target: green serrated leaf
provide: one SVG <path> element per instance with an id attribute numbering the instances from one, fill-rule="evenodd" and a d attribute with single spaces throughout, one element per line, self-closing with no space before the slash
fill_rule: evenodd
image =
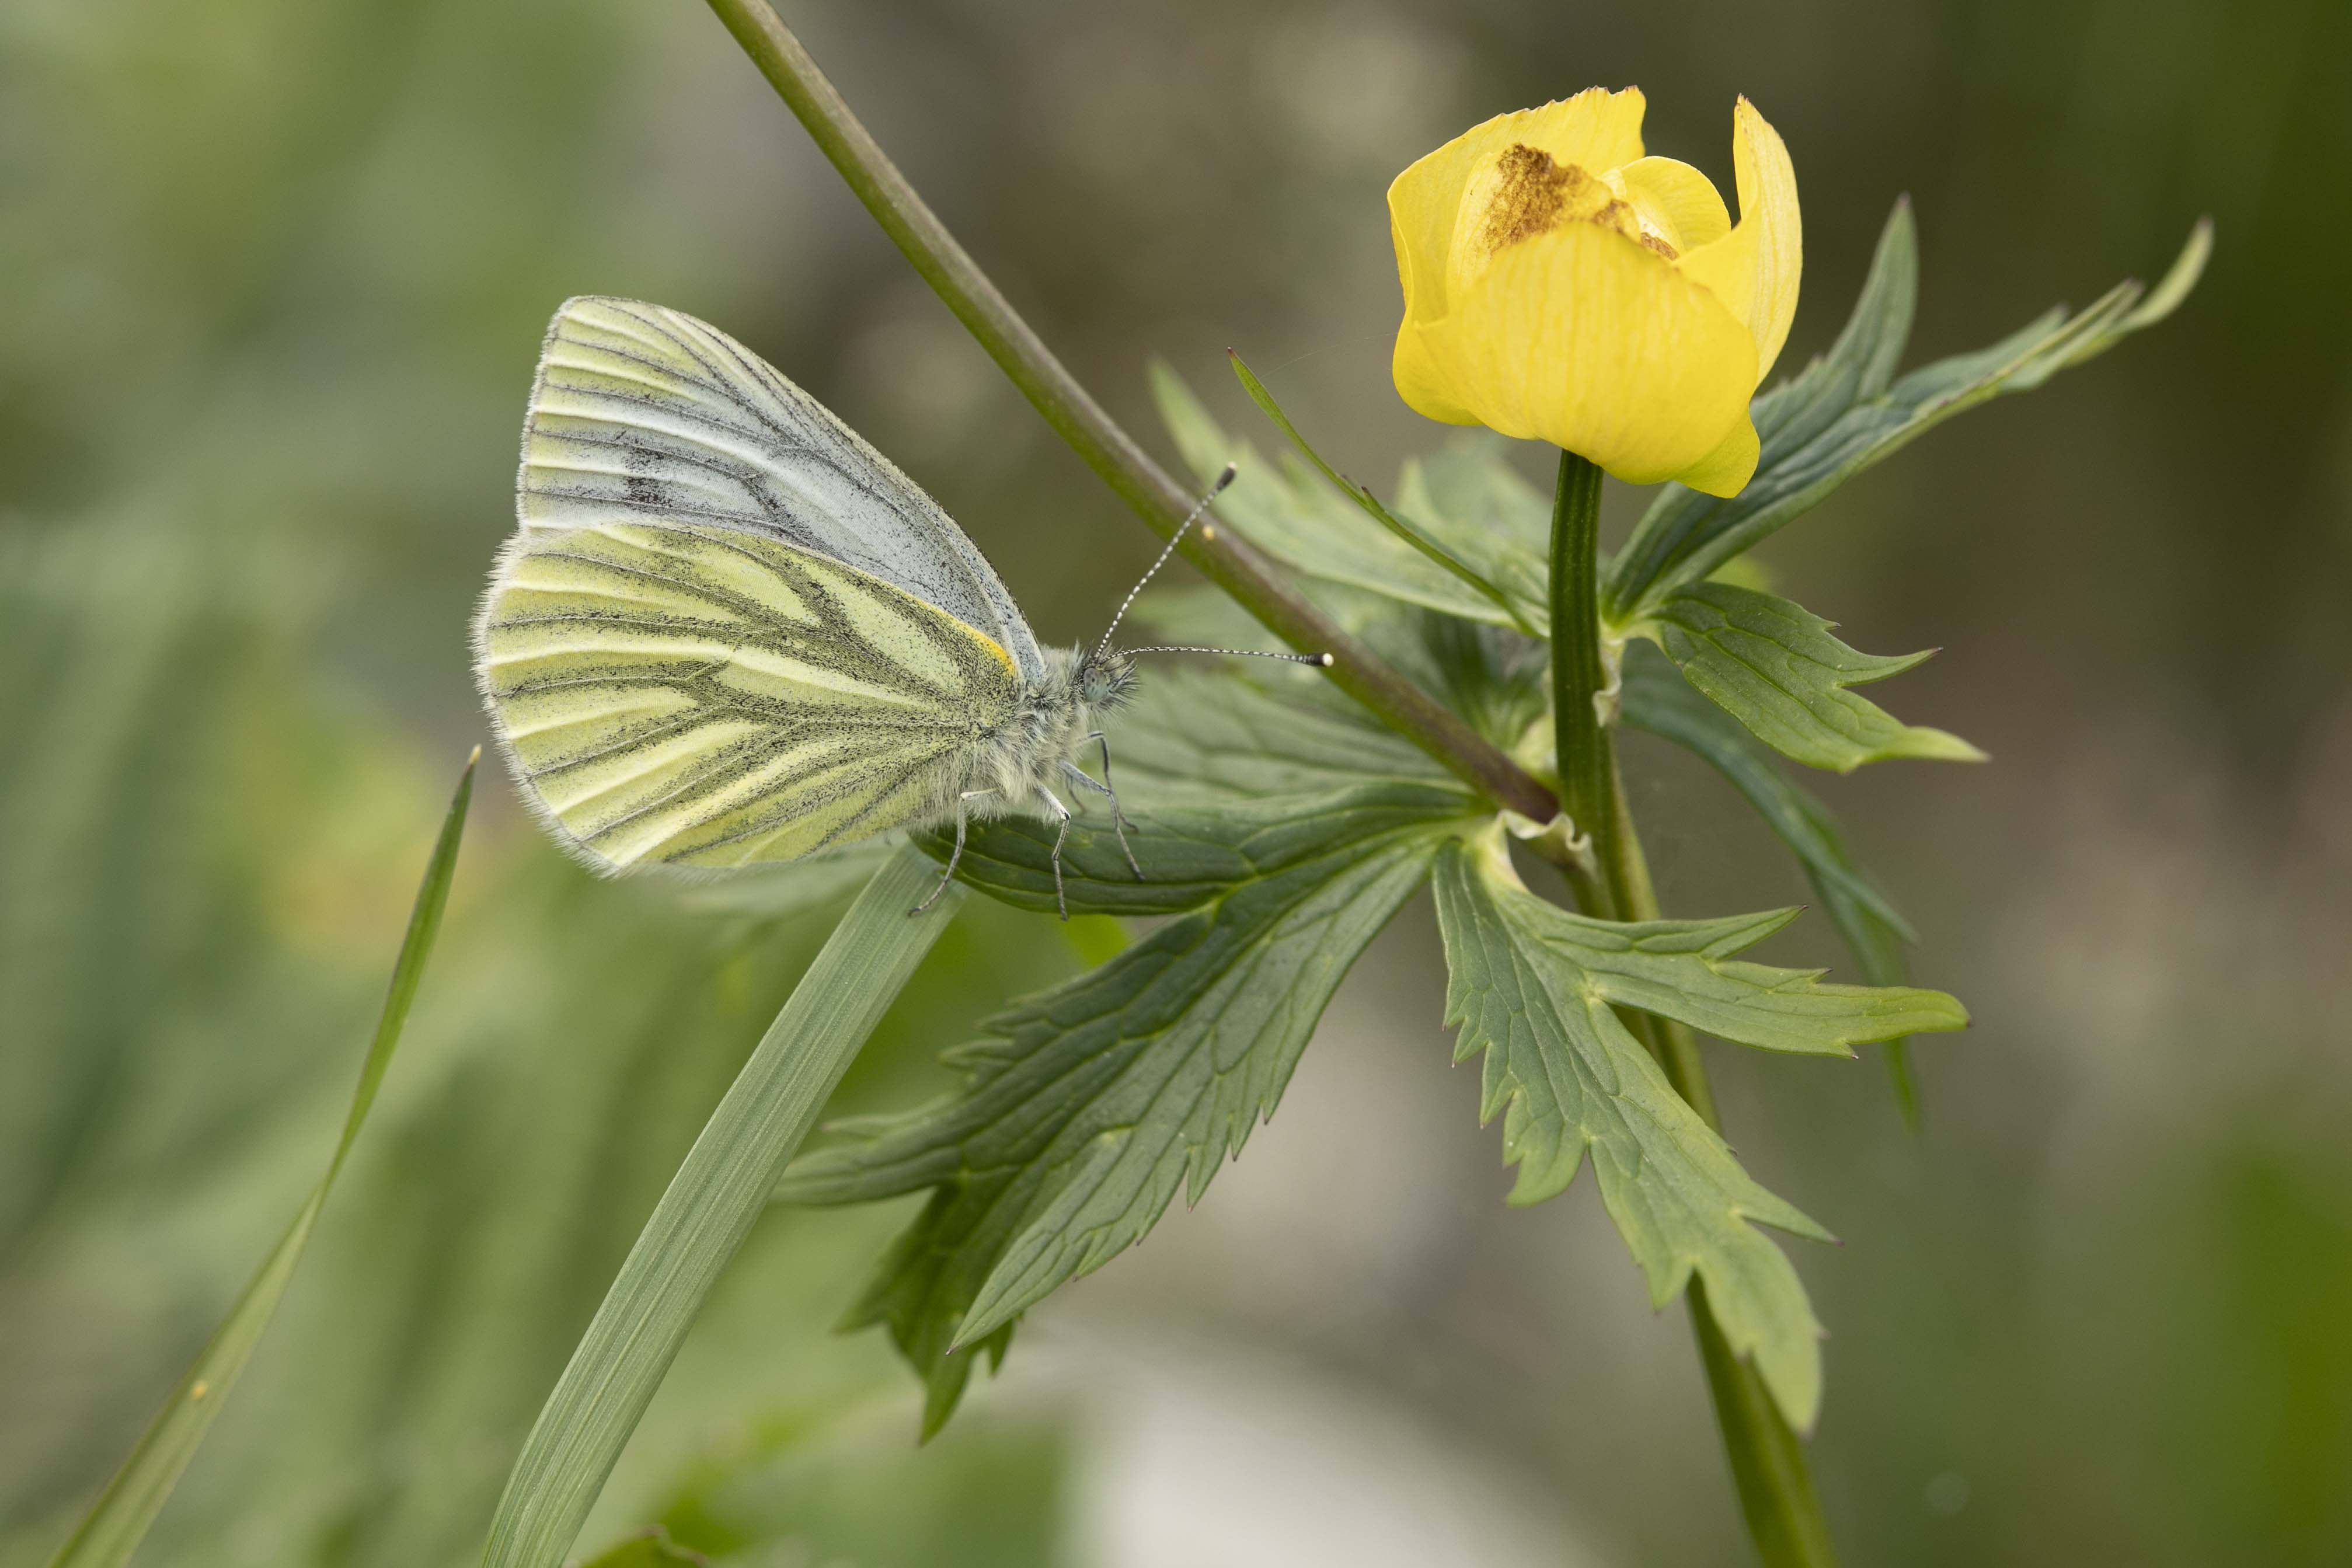
<path id="1" fill-rule="evenodd" d="M 1655 650 L 1638 646 L 1627 651 L 1622 708 L 1624 722 L 1681 744 L 1712 764 L 1742 794 L 1799 860 L 1834 926 L 1853 955 L 1862 979 L 1872 985 L 1898 985 L 1907 978 L 1902 945 L 1917 940 L 1911 927 L 1853 859 L 1835 819 L 1817 798 L 1788 779 L 1742 727 L 1678 677 Z M 1907 1120 L 1917 1122 L 1920 1107 L 1901 1038 L 1885 1043 L 1889 1070 Z"/>
<path id="2" fill-rule="evenodd" d="M 1445 1020 L 1458 1028 L 1456 1060 L 1483 1052 L 1482 1120 L 1505 1111 L 1504 1153 L 1520 1171 L 1510 1202 L 1530 1204 L 1565 1191 L 1590 1151 L 1602 1202 L 1644 1275 L 1654 1306 L 1664 1306 L 1697 1270 L 1724 1331 L 1738 1355 L 1752 1358 L 1793 1425 L 1809 1426 L 1820 1402 L 1822 1329 L 1789 1258 L 1753 1226 L 1766 1223 L 1799 1235 L 1828 1239 L 1819 1225 L 1748 1178 L 1720 1138 L 1682 1100 L 1608 1005 L 1581 990 L 1574 965 L 1559 963 L 1544 941 L 1538 903 L 1515 889 L 1498 850 L 1455 845 L 1440 858 L 1435 879 L 1437 910 L 1449 972 Z"/>
<path id="3" fill-rule="evenodd" d="M 1246 800 L 1352 786 L 1370 780 L 1449 784 L 1454 777 L 1417 746 L 1378 723 L 1353 700 L 1330 701 L 1328 683 L 1313 674 L 1278 666 L 1270 670 L 1168 668 L 1152 672 L 1131 706 L 1109 723 L 1117 781 L 1123 795 L 1140 802 Z"/>
<path id="4" fill-rule="evenodd" d="M 1822 985 L 1815 972 L 1773 969 L 1728 957 L 1782 926 L 1794 910 L 1714 921 L 1620 924 L 1571 915 L 1533 897 L 1518 882 L 1497 832 L 1440 854 L 1434 885 L 1449 973 L 1446 1021 L 1458 1026 L 1456 1060 L 1482 1052 L 1482 1120 L 1503 1112 L 1505 1158 L 1520 1171 L 1509 1202 L 1530 1205 L 1565 1191 L 1590 1151 L 1604 1204 L 1645 1276 L 1654 1305 L 1672 1300 L 1696 1269 L 1734 1352 L 1751 1357 L 1791 1424 L 1808 1428 L 1820 1404 L 1820 1329 L 1789 1259 L 1753 1228 L 1758 1223 L 1825 1240 L 1820 1226 L 1749 1179 L 1717 1136 L 1686 1106 L 1617 1016 L 1612 1005 L 1639 1007 L 1740 1042 L 1789 1050 L 1844 1053 L 1853 1043 L 1966 1023 L 1958 1003 L 1939 993 Z"/>
<path id="5" fill-rule="evenodd" d="M 1628 651 L 1621 708 L 1625 723 L 1684 745 L 1717 768 L 1754 806 L 1770 828 L 1794 854 L 1835 918 L 1843 908 L 1868 920 L 1873 935 L 1866 941 L 1847 937 L 1872 984 L 1893 983 L 1869 972 L 1880 934 L 1906 942 L 1917 941 L 1912 928 L 1853 861 L 1834 818 L 1818 799 L 1789 780 L 1759 750 L 1745 730 L 1675 675 L 1655 650 L 1638 647 Z"/>
<path id="6" fill-rule="evenodd" d="M 1610 566 L 1603 609 L 1612 625 L 1626 627 L 1645 619 L 1677 587 L 1704 578 L 1818 502 L 1839 485 L 1951 416 L 2000 395 L 2036 388 L 2060 369 L 2079 364 L 2169 314 L 2193 288 L 2210 249 L 2210 221 L 2200 220 L 2172 268 L 2152 291 L 2128 279 L 2073 318 L 2054 310 L 1989 349 L 1941 361 L 1886 383 L 1907 333 L 1916 293 L 1916 248 L 1907 205 L 1899 205 L 1887 226 L 1855 312 L 1832 353 L 1791 382 L 1757 400 L 1753 413 L 1762 447 L 1756 476 L 1738 496 L 1722 500 L 1668 484 Z"/>
<path id="7" fill-rule="evenodd" d="M 1274 796 L 1245 804 L 1128 805 L 1128 840 L 1145 875 L 1135 879 L 1105 817 L 1083 829 L 1074 826 L 1062 849 L 1064 898 L 1071 913 L 1150 916 L 1194 910 L 1261 877 L 1268 867 L 1282 865 L 1333 843 L 1463 816 L 1474 806 L 1468 793 L 1450 784 L 1370 783 L 1311 794 Z M 971 826 L 958 879 L 1020 908 L 1050 913 L 1058 908 L 1052 863 L 1055 828 L 1026 817 Z M 924 835 L 920 847 L 943 864 L 952 851 L 951 833 Z"/>
<path id="8" fill-rule="evenodd" d="M 797 1162 L 777 1191 L 781 1201 L 842 1205 L 934 1188 L 929 1205 L 888 1256 L 845 1326 L 884 1323 L 927 1385 L 925 1436 L 942 1426 L 961 1395 L 980 1347 L 1001 1358 L 1016 1317 L 1065 1280 L 1099 1267 L 1148 1232 L 1181 1184 L 1196 1202 L 1219 1165 L 1273 1108 L 1324 1007 L 1355 957 L 1421 880 L 1467 799 L 1416 782 L 1362 784 L 1332 798 L 1303 826 L 1285 800 L 1139 817 L 1137 854 L 1148 868 L 1186 842 L 1213 868 L 1159 907 L 1171 910 L 1215 883 L 1208 900 L 1104 965 L 990 1022 L 988 1037 L 953 1056 L 971 1076 L 962 1091 L 908 1115 L 845 1126 L 850 1141 Z M 1045 908 L 1052 896 L 1039 859 L 1018 865 L 999 853 L 970 873 L 984 886 Z M 1098 855 L 1070 885 L 1073 909 L 1136 888 L 1115 859 Z"/>
<path id="9" fill-rule="evenodd" d="M 1570 913 L 1528 897 L 1524 922 L 1539 931 L 1551 951 L 1577 970 L 1580 984 L 1597 998 L 1666 1016 L 1720 1038 L 1758 1047 L 1802 1054 L 1851 1056 L 1852 1047 L 1912 1034 L 1960 1029 L 1969 1022 L 1965 1010 L 1948 994 L 1913 987 L 1857 986 L 1822 982 L 1820 969 L 1790 969 L 1748 963 L 1732 957 L 1782 928 L 1801 911 L 1789 909 L 1706 920 L 1613 922 Z"/>
<path id="10" fill-rule="evenodd" d="M 67 1542 L 51 1561 L 51 1568 L 115 1568 L 129 1562 L 197 1451 L 252 1355 L 295 1273 L 331 1190 L 358 1137 L 397 1046 L 441 922 L 454 873 L 479 753 L 478 747 L 461 775 L 420 886 L 382 1011 L 337 1146 L 320 1180 L 185 1376 Z"/>
<path id="11" fill-rule="evenodd" d="M 1845 773 L 1867 762 L 1903 757 L 1962 761 L 1984 761 L 1984 753 L 1965 741 L 1939 730 L 1905 725 L 1849 688 L 1889 678 L 1923 661 L 1929 652 L 1885 658 L 1861 654 L 1832 635 L 1833 625 L 1786 599 L 1723 583 L 1693 583 L 1668 597 L 1655 613 L 1658 640 L 1686 679 L 1766 743 L 1799 763 Z"/>
<path id="12" fill-rule="evenodd" d="M 929 860 L 904 845 L 883 864 L 844 916 L 714 1111 L 654 1210 L 525 1441 L 491 1524 L 484 1568 L 556 1568 L 562 1561 L 715 1282 L 761 1214 L 776 1180 L 856 1054 L 946 925 L 963 892 L 953 888 L 920 920 L 907 915 L 937 879 Z"/>
<path id="13" fill-rule="evenodd" d="M 1354 704 L 1328 705 L 1313 679 L 1268 690 L 1238 677 L 1179 670 L 1154 677 L 1113 731 L 1114 771 L 1141 880 L 1129 868 L 1101 798 L 1084 792 L 1062 849 L 1063 889 L 1072 912 L 1148 915 L 1190 910 L 1340 833 L 1355 836 L 1463 815 L 1475 809 L 1470 793 L 1411 743 L 1372 722 Z M 1041 911 L 1056 909 L 1052 825 L 1020 816 L 969 825 L 960 879 L 1007 902 Z M 950 829 L 923 835 L 922 847 L 943 863 L 953 850 Z"/>
<path id="14" fill-rule="evenodd" d="M 1501 748 L 1515 746 L 1547 709 L 1547 645 L 1490 623 L 1468 620 L 1318 579 L 1304 578 L 1296 584 L 1332 619 L 1371 646 L 1399 671 Z M 1253 684 L 1267 684 L 1270 673 L 1286 700 L 1336 714 L 1349 728 L 1333 732 L 1360 734 L 1361 770 L 1403 776 L 1387 757 L 1412 758 L 1427 769 L 1427 756 L 1366 718 L 1363 709 L 1324 681 L 1291 681 L 1288 670 L 1243 666 L 1233 678 Z M 1202 587 L 1175 589 L 1146 597 L 1137 613 L 1175 641 L 1226 647 L 1256 625 L 1218 589 Z M 1220 778 L 1252 768 L 1247 754 L 1236 754 L 1215 770 Z M 1127 748 L 1122 739 L 1118 764 L 1125 777 Z M 1420 776 L 1445 777 L 1432 767 Z M 1258 793 L 1247 784 L 1231 793 Z"/>
<path id="15" fill-rule="evenodd" d="M 1150 374 L 1158 407 L 1186 462 L 1208 483 L 1231 461 L 1239 474 L 1219 502 L 1219 515 L 1257 547 L 1299 572 L 1370 593 L 1475 620 L 1505 626 L 1545 624 L 1540 548 L 1532 575 L 1517 542 L 1432 517 L 1391 515 L 1505 595 L 1505 604 L 1386 528 L 1366 528 L 1354 486 L 1338 494 L 1318 470 L 1292 453 L 1278 467 L 1263 461 L 1249 444 L 1226 434 L 1171 368 L 1155 361 Z"/>

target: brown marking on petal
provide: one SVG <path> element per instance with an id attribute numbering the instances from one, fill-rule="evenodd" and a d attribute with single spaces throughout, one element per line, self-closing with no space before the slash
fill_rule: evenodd
<path id="1" fill-rule="evenodd" d="M 1519 242 L 1560 229 L 1569 223 L 1591 223 L 1638 240 L 1643 236 L 1635 209 L 1614 195 L 1608 182 L 1572 163 L 1561 163 L 1539 148 L 1515 142 L 1467 178 L 1461 199 L 1460 218 L 1447 265 L 1448 292 L 1473 287 L 1498 254 Z"/>
<path id="2" fill-rule="evenodd" d="M 1642 232 L 1637 237 L 1639 243 L 1652 249 L 1670 260 L 1677 258 L 1678 253 L 1675 247 L 1659 236 L 1647 232 Z"/>
<path id="3" fill-rule="evenodd" d="M 1498 184 L 1486 212 L 1478 237 L 1482 249 L 1489 255 L 1518 241 L 1548 231 L 1556 225 L 1565 205 L 1571 181 L 1580 177 L 1582 171 L 1556 163 L 1548 153 L 1522 143 L 1511 146 L 1498 159 L 1494 171 Z"/>
<path id="4" fill-rule="evenodd" d="M 1570 221 L 1587 221 L 1637 237 L 1642 234 L 1637 216 L 1625 202 L 1615 197 L 1605 184 L 1576 164 L 1561 164 L 1539 149 L 1518 143 L 1507 148 L 1492 166 L 1485 208 L 1470 238 L 1472 254 L 1486 259 L 1514 244 L 1550 231 Z"/>

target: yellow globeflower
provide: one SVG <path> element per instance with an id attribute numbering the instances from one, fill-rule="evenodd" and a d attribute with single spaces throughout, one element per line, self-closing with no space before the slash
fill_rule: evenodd
<path id="1" fill-rule="evenodd" d="M 1715 185 L 1688 163 L 1643 154 L 1641 92 L 1591 89 L 1561 102 L 1493 118 L 1411 165 L 1387 195 L 1405 306 L 1392 370 L 1404 401 L 1428 417 L 1554 443 L 1633 483 L 1675 479 L 1717 496 L 1737 494 L 1753 473 L 1759 448 L 1747 405 L 1784 343 L 1799 294 L 1802 236 L 1793 170 L 1781 138 L 1743 97 L 1734 110 L 1734 160 L 1741 218 L 1734 226 Z"/>

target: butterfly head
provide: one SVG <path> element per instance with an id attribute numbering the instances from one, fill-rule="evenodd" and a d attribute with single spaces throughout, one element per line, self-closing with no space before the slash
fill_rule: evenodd
<path id="1" fill-rule="evenodd" d="M 1138 681 L 1131 656 L 1124 650 L 1098 648 L 1083 656 L 1074 674 L 1074 684 L 1080 700 L 1091 710 L 1107 710 L 1122 706 L 1131 698 Z"/>

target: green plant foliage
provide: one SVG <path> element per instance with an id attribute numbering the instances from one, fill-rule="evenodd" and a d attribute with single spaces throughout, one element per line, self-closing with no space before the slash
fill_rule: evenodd
<path id="1" fill-rule="evenodd" d="M 1423 756 L 1308 682 L 1178 674 L 1150 685 L 1118 736 L 1119 775 L 1146 882 L 1136 882 L 1100 818 L 1074 828 L 1063 855 L 1072 910 L 1178 916 L 1125 954 L 989 1022 L 984 1039 L 952 1054 L 962 1089 L 911 1113 L 842 1125 L 845 1141 L 801 1158 L 777 1190 L 785 1203 L 851 1204 L 930 1190 L 931 1201 L 888 1256 L 845 1325 L 883 1324 L 927 1383 L 926 1435 L 947 1421 L 983 1347 L 1000 1359 L 1020 1312 L 1142 1237 L 1181 1186 L 1192 1202 L 1275 1103 L 1332 990 L 1360 951 L 1454 843 L 1492 826 L 1466 794 Z M 1580 1023 L 1572 1047 L 1592 1082 L 1616 1086 L 1632 1071 L 1614 1054 L 1631 1049 L 1664 1099 L 1643 1111 L 1641 1135 L 1674 1147 L 1674 1157 L 1613 1145 L 1603 1193 L 1664 1300 L 1699 1257 L 1640 1228 L 1639 1215 L 1689 1209 L 1688 1172 L 1704 1171 L 1755 1216 L 1817 1235 L 1810 1221 L 1748 1183 L 1716 1136 L 1686 1110 L 1609 1010 L 1612 1004 L 1651 1010 L 1738 1042 L 1785 1051 L 1848 1055 L 1851 1045 L 1960 1026 L 1965 1016 L 1941 993 L 1821 984 L 1818 973 L 1767 968 L 1731 958 L 1796 912 L 1631 927 L 1565 914 L 1517 890 L 1510 917 L 1542 966 L 1608 1024 Z M 1541 675 L 1511 633 L 1444 616 L 1392 610 L 1362 625 L 1462 709 L 1524 728 Z M 1811 1321 L 1788 1263 L 1724 1208 L 1715 1264 L 1740 1310 L 1739 1352 L 1774 1344 L 1776 1391 L 1808 1420 L 1819 1381 Z M 1569 1136 L 1568 1091 L 1508 1048 L 1489 1057 L 1486 1112 L 1513 1104 L 1506 1144 L 1522 1169 L 1514 1202 L 1533 1202 L 1563 1190 L 1594 1134 Z M 993 896 L 1035 910 L 1053 908 L 1050 829 L 1019 820 L 974 826 L 961 866 L 963 878 Z M 1494 960 L 1448 936 L 1458 995 L 1489 994 Z M 1465 1055 L 1494 1040 L 1467 1031 Z"/>
<path id="2" fill-rule="evenodd" d="M 0 717 L 24 744 L 0 749 L 0 800 L 16 828 L 0 865 L 0 999 L 9 1021 L 1 1059 L 1 1292 L 11 1330 L 0 1430 L 0 1563 L 39 1565 L 57 1552 L 236 1299 L 331 1154 L 359 1065 L 320 1041 L 364 1042 L 385 1001 L 385 973 L 448 797 L 447 737 L 420 737 L 351 690 L 303 636 L 336 575 L 224 548 L 212 514 L 142 510 L 0 532 L 0 652 L 32 677 L 0 690 Z M 445 923 L 389 1073 L 235 1397 L 197 1403 L 220 1414 L 133 1563 L 403 1568 L 473 1561 L 514 1451 L 664 1184 L 830 922 L 687 915 L 673 889 L 593 881 L 542 841 L 480 780 Z M 887 1405 L 902 1378 L 884 1346 L 844 1345 L 823 1331 L 892 1224 L 872 1215 L 770 1215 L 709 1308 L 609 1492 L 635 1518 L 728 1427 L 781 1405 Z M 1079 967 L 1067 935 L 1098 942 L 1112 921 L 1057 922 L 978 900 L 952 925 L 851 1073 L 839 1104 L 907 1103 L 946 1081 L 931 1058 L 982 1013 Z M 896 1485 L 928 1497 L 924 1474 L 898 1472 Z"/>
<path id="3" fill-rule="evenodd" d="M 1657 651 L 1643 644 L 1628 648 L 1622 697 L 1622 721 L 1683 745 L 1710 763 L 1742 795 L 1798 859 L 1842 939 L 1853 955 L 1862 979 L 1874 985 L 1899 985 L 1907 979 L 1903 946 L 1918 939 L 1910 925 L 1853 859 L 1835 818 L 1816 797 L 1790 780 L 1739 725 L 1676 675 Z M 1902 1038 L 1885 1044 L 1889 1068 L 1906 1117 L 1916 1122 L 1920 1107 Z"/>
<path id="4" fill-rule="evenodd" d="M 1232 461 L 1238 476 L 1219 503 L 1219 514 L 1260 549 L 1298 572 L 1465 618 L 1542 633 L 1547 624 L 1548 501 L 1502 463 L 1500 439 L 1461 437 L 1426 462 L 1408 460 L 1400 478 L 1398 506 L 1388 510 L 1316 456 L 1284 417 L 1279 425 L 1306 458 L 1286 452 L 1279 467 L 1263 461 L 1249 444 L 1228 435 L 1169 365 L 1154 362 L 1150 380 L 1160 412 L 1188 466 L 1206 483 Z M 1269 395 L 1260 404 L 1279 417 Z M 1367 526 L 1367 512 L 1382 526 Z"/>
<path id="5" fill-rule="evenodd" d="M 1654 1306 L 1673 1300 L 1696 1268 L 1703 1270 L 1737 1351 L 1756 1357 L 1781 1403 L 1809 1421 L 1819 1401 L 1821 1328 L 1790 1260 L 1752 1228 L 1759 1222 L 1822 1240 L 1830 1234 L 1748 1178 L 1720 1140 L 1675 1092 L 1659 1068 L 1608 1006 L 1575 994 L 1576 968 L 1553 959 L 1541 942 L 1535 914 L 1496 889 L 1497 877 L 1470 863 L 1478 851 L 1458 847 L 1443 857 L 1438 872 L 1436 902 L 1450 969 L 1445 1018 L 1458 1026 L 1457 1060 L 1484 1051 L 1481 1120 L 1505 1110 L 1504 1154 L 1520 1169 L 1512 1202 L 1534 1202 L 1565 1189 L 1591 1149 L 1603 1201 L 1646 1275 Z"/>
<path id="6" fill-rule="evenodd" d="M 1708 762 L 1736 787 L 1795 856 L 1874 984 L 1900 983 L 1871 972 L 1872 957 L 1894 943 L 1917 941 L 1911 926 L 1852 858 L 1835 819 L 1815 796 L 1789 780 L 1758 748 L 1745 731 L 1675 674 L 1655 651 L 1639 646 L 1628 651 L 1621 708 L 1626 724 L 1678 742 Z"/>
<path id="7" fill-rule="evenodd" d="M 1938 361 L 1889 382 L 1908 337 L 1916 296 L 1917 248 L 1908 203 L 1900 203 L 1888 221 L 1855 310 L 1832 350 L 1796 377 L 1757 399 L 1751 412 L 1762 447 L 1756 476 L 1735 498 L 1716 498 L 1668 483 L 1604 574 L 1604 613 L 1614 626 L 1630 626 L 1651 616 L 1675 589 L 1703 579 L 1820 501 L 1832 489 L 1947 418 L 2002 394 L 2030 390 L 2170 314 L 2195 286 L 2210 248 L 2210 224 L 2200 221 L 2169 270 L 2153 290 L 2128 279 L 2074 316 L 2056 308 L 1987 349 Z"/>
<path id="8" fill-rule="evenodd" d="M 1723 583 L 1697 583 L 1667 597 L 1656 615 L 1659 641 L 1687 680 L 1767 744 L 1801 763 L 1844 773 L 1869 762 L 1901 757 L 1981 762 L 1983 753 L 1962 739 L 1934 729 L 1905 725 L 1849 688 L 1885 679 L 1923 662 L 1929 652 L 1885 658 L 1860 654 L 1832 635 L 1833 625 L 1778 596 Z"/>
<path id="9" fill-rule="evenodd" d="M 1801 1429 L 1812 1424 L 1821 1395 L 1820 1329 L 1789 1259 L 1752 1228 L 1760 1223 L 1822 1240 L 1828 1233 L 1748 1178 L 1718 1137 L 1682 1101 L 1611 1005 L 1657 1013 L 1742 1043 L 1787 1051 L 1846 1054 L 1851 1044 L 1965 1025 L 1966 1014 L 1942 993 L 1822 985 L 1815 972 L 1769 968 L 1729 958 L 1793 919 L 1793 910 L 1725 920 L 1625 925 L 1574 916 L 1528 893 L 1511 868 L 1497 832 L 1475 844 L 1449 846 L 1437 863 L 1437 904 L 1449 969 L 1446 1021 L 1457 1025 L 1456 1060 L 1484 1052 L 1481 1120 L 1504 1112 L 1504 1158 L 1519 1168 L 1511 1203 L 1534 1204 L 1567 1188 L 1590 1150 L 1604 1204 L 1647 1279 L 1654 1305 L 1672 1300 L 1696 1269 L 1734 1352 L 1754 1361 L 1789 1421 Z"/>
<path id="10" fill-rule="evenodd" d="M 953 1055 L 968 1077 L 961 1091 L 905 1115 L 842 1126 L 846 1142 L 802 1159 L 777 1194 L 790 1203 L 851 1204 L 936 1188 L 845 1323 L 883 1323 L 928 1384 L 923 1431 L 934 1434 L 952 1413 L 976 1358 L 953 1352 L 983 1345 L 1001 1358 L 1015 1318 L 1065 1280 L 1097 1268 L 1147 1233 L 1181 1185 L 1192 1202 L 1276 1102 L 1328 999 L 1360 952 L 1425 877 L 1432 857 L 1474 807 L 1462 789 L 1364 721 L 1227 680 L 1176 682 L 1121 730 L 1126 752 L 1142 754 L 1136 774 L 1204 786 L 1225 799 L 1162 805 L 1134 783 L 1129 838 L 1150 882 L 1133 882 L 1107 832 L 1074 838 L 1065 852 L 1071 909 L 1182 914 L 1108 963 L 989 1022 L 986 1038 Z M 1050 908 L 1049 834 L 1037 825 L 1007 821 L 973 831 L 963 863 L 966 879 L 1014 902 Z M 1399 770 L 1386 778 L 1352 772 L 1336 724 L 1357 731 L 1358 750 Z M 1220 760 L 1243 742 L 1265 786 L 1255 790 Z"/>
<path id="11" fill-rule="evenodd" d="M 323 1175 L 215 1334 L 73 1534 L 53 1559 L 53 1568 L 112 1568 L 130 1561 L 216 1419 L 290 1283 L 324 1205 L 370 1110 L 400 1039 L 446 909 L 479 756 L 478 747 L 461 775 L 422 881 L 392 974 L 389 991 L 334 1152 Z"/>
<path id="12" fill-rule="evenodd" d="M 799 1146 L 857 1051 L 947 924 L 961 894 L 954 888 L 919 921 L 906 912 L 929 891 L 932 875 L 919 851 L 904 847 L 880 868 L 842 920 L 710 1119 L 647 1222 L 528 1437 L 494 1519 L 484 1561 L 491 1568 L 552 1568 L 562 1561 L 710 1290 L 748 1235 L 782 1169 Z"/>
<path id="13" fill-rule="evenodd" d="M 1488 599 L 1520 630 L 1534 636 L 1534 626 L 1517 611 L 1509 596 L 1423 530 L 1398 518 L 1380 503 L 1368 489 L 1342 477 L 1311 447 L 1259 379 L 1236 354 L 1230 356 L 1237 377 L 1251 398 L 1318 472 L 1383 527 Z"/>

